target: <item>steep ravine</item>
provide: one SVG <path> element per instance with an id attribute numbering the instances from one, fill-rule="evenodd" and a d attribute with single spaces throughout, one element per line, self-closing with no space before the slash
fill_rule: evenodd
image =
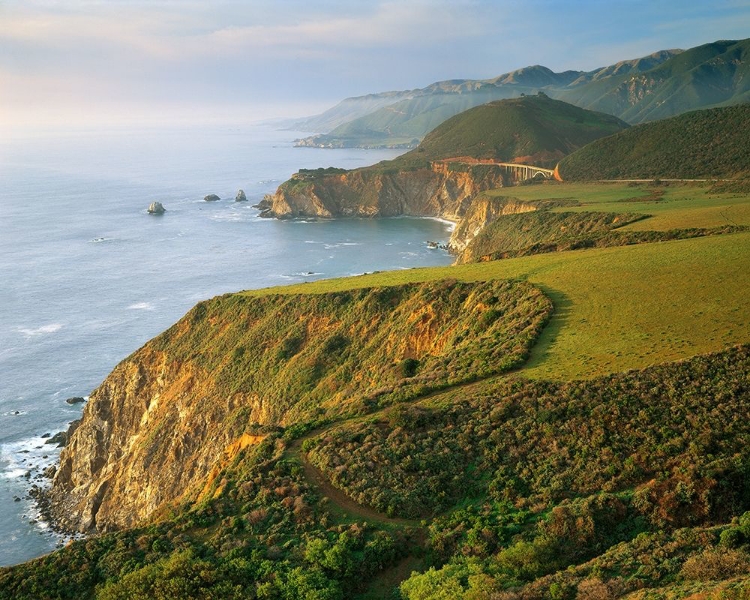
<path id="1" fill-rule="evenodd" d="M 49 494 L 54 519 L 65 528 L 86 532 L 99 532 L 133 526 L 164 507 L 198 499 L 213 476 L 243 446 L 260 441 L 266 432 L 280 426 L 338 416 L 361 414 L 396 401 L 410 399 L 442 387 L 505 371 L 521 364 L 552 310 L 550 301 L 531 284 L 495 281 L 483 283 L 440 282 L 312 295 L 279 295 L 256 297 L 239 294 L 222 296 L 199 304 L 179 322 L 119 364 L 91 396 L 81 423 L 61 455 L 60 465 Z"/>

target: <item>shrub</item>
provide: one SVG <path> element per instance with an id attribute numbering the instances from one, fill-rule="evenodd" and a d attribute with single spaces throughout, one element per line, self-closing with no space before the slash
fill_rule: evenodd
<path id="1" fill-rule="evenodd" d="M 726 579 L 750 572 L 750 561 L 745 553 L 735 549 L 715 548 L 710 548 L 692 556 L 684 564 L 681 573 L 684 579 L 704 581 Z"/>
<path id="2" fill-rule="evenodd" d="M 723 531 L 720 536 L 720 545 L 727 548 L 737 548 L 743 544 L 745 537 L 739 528 L 731 528 Z"/>
<path id="3" fill-rule="evenodd" d="M 420 364 L 418 359 L 413 358 L 405 358 L 400 364 L 400 370 L 402 377 L 406 378 L 410 378 L 416 375 L 418 369 Z"/>

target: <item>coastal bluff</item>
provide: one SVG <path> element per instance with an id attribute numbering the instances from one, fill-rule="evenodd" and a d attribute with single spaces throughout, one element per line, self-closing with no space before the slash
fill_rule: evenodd
<path id="1" fill-rule="evenodd" d="M 328 173 L 324 170 L 299 172 L 280 186 L 274 194 L 266 196 L 260 206 L 264 216 L 279 218 L 393 217 L 400 216 L 436 217 L 457 221 L 462 218 L 471 200 L 478 194 L 486 190 L 501 187 L 507 184 L 507 176 L 500 167 L 457 164 L 453 166 L 436 162 L 426 167 L 412 170 L 396 170 L 365 169 Z"/>
<path id="2" fill-rule="evenodd" d="M 372 408 L 414 398 L 444 386 L 504 372 L 521 364 L 551 314 L 552 304 L 540 290 L 529 283 L 498 281 L 471 283 L 445 281 L 317 294 L 276 294 L 259 297 L 248 294 L 229 294 L 199 303 L 176 324 L 121 362 L 91 395 L 80 424 L 61 453 L 60 462 L 48 495 L 53 520 L 64 529 L 87 533 L 111 531 L 134 526 L 173 508 L 199 501 L 207 480 L 217 476 L 216 468 L 271 433 L 296 424 L 366 412 Z"/>

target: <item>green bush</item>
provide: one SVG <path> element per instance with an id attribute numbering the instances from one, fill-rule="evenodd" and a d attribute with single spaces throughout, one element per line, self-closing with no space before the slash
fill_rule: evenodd
<path id="1" fill-rule="evenodd" d="M 400 369 L 402 377 L 409 378 L 414 377 L 417 373 L 420 363 L 418 359 L 414 358 L 407 358 L 400 362 Z"/>

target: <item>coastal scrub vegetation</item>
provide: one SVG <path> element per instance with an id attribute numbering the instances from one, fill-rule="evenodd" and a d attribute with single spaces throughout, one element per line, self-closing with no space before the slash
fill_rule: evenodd
<path id="1" fill-rule="evenodd" d="M 647 217 L 643 215 L 593 212 L 563 213 L 559 212 L 537 211 L 537 212 L 502 216 L 485 227 L 458 256 L 457 264 L 475 261 L 489 261 L 552 252 L 642 244 L 733 233 L 750 230 L 750 225 L 728 225 L 706 228 L 695 227 L 667 230 L 635 230 L 622 228 Z"/>
<path id="2" fill-rule="evenodd" d="M 370 585 L 407 563 L 421 566 L 389 594 L 391 598 L 614 598 L 634 592 L 671 597 L 697 592 L 744 599 L 750 586 L 750 426 L 744 417 L 750 407 L 750 345 L 685 361 L 584 381 L 564 383 L 536 382 L 516 377 L 491 379 L 457 387 L 422 400 L 388 407 L 366 417 L 309 434 L 303 447 L 334 483 L 347 489 L 349 494 L 393 514 L 423 515 L 421 525 L 345 515 L 320 495 L 280 429 L 270 431 L 262 443 L 246 448 L 223 470 L 203 500 L 157 515 L 150 525 L 73 542 L 64 549 L 31 562 L 0 571 L 0 598 L 100 598 L 105 600 L 151 598 L 368 598 Z"/>
<path id="3" fill-rule="evenodd" d="M 512 503 L 512 512 L 532 510 L 538 513 L 560 502 L 601 492 L 624 493 L 638 489 L 639 506 L 644 519 L 655 527 L 724 521 L 750 508 L 750 457 L 743 452 L 750 443 L 750 425 L 737 416 L 746 413 L 750 395 L 747 383 L 750 372 L 750 347 L 743 346 L 724 353 L 583 382 L 555 383 L 508 376 L 494 383 L 462 387 L 407 406 L 397 405 L 372 418 L 334 427 L 308 441 L 309 459 L 326 473 L 331 481 L 357 501 L 396 516 L 414 517 L 438 515 L 464 496 L 488 494 L 495 503 Z"/>
<path id="4" fill-rule="evenodd" d="M 409 530 L 390 531 L 379 526 L 355 520 L 335 522 L 321 498 L 302 477 L 299 465 L 287 459 L 281 431 L 270 433 L 261 445 L 246 448 L 223 473 L 213 497 L 191 505 L 180 505 L 154 519 L 154 524 L 75 541 L 60 551 L 13 568 L 0 570 L 0 598 L 35 599 L 55 598 L 117 600 L 232 599 L 275 599 L 316 598 L 338 600 L 351 596 L 368 579 L 403 556 L 412 544 Z"/>

